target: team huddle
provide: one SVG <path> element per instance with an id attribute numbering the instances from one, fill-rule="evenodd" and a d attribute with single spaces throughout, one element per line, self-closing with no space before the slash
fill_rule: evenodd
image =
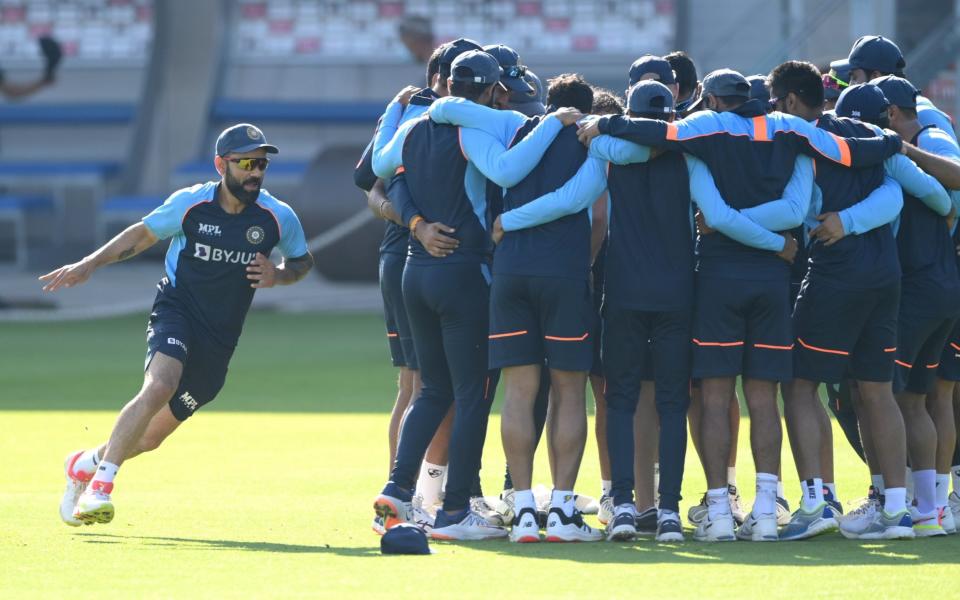
<path id="1" fill-rule="evenodd" d="M 904 77 L 905 60 L 892 40 L 865 35 L 824 75 L 811 63 L 788 60 L 766 76 L 747 77 L 726 68 L 698 80 L 695 65 L 683 52 L 639 58 L 629 69 L 626 102 L 570 73 L 542 83 L 506 45 L 483 46 L 464 38 L 437 47 L 427 64 L 427 88 L 406 87 L 388 105 L 354 173 L 372 211 L 387 222 L 380 258 L 380 281 L 392 359 L 399 370 L 399 390 L 390 422 L 390 478 L 374 501 L 374 530 L 381 534 L 407 522 L 444 541 L 509 537 L 512 542 L 628 540 L 645 533 L 665 542 L 684 540 L 679 506 L 688 424 L 709 488 L 687 515 L 697 541 L 798 540 L 837 530 L 852 539 L 888 539 L 955 534 L 960 488 L 954 398 L 960 374 L 960 279 L 954 230 L 960 191 L 960 155 L 951 121 Z M 834 481 L 832 423 L 819 398 L 821 383 L 847 439 L 869 468 L 870 493 L 866 502 L 844 516 Z M 499 384 L 503 395 L 501 435 L 507 466 L 500 498 L 485 499 L 478 480 L 492 396 Z M 588 433 L 585 406 L 588 379 L 595 393 L 602 488 L 599 502 L 573 492 Z M 751 511 L 742 509 L 734 481 L 739 416 L 738 376 L 749 416 L 757 495 Z M 792 514 L 782 488 L 779 393 L 803 495 Z M 553 490 L 547 495 L 533 486 L 533 458 L 545 430 Z M 605 532 L 583 521 L 588 512 L 597 512 Z"/>

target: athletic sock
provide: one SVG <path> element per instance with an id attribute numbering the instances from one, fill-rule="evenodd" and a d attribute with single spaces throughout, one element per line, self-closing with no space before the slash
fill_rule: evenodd
<path id="1" fill-rule="evenodd" d="M 960 495 L 960 465 L 955 465 L 951 467 L 951 474 L 953 491 Z"/>
<path id="2" fill-rule="evenodd" d="M 916 500 L 917 510 L 922 514 L 927 514 L 936 510 L 936 471 L 932 469 L 913 471 L 914 487 L 914 492 Z"/>
<path id="3" fill-rule="evenodd" d="M 906 509 L 906 490 L 903 486 L 896 488 L 887 488 L 885 491 L 885 500 L 884 511 L 889 514 L 896 514 Z"/>
<path id="4" fill-rule="evenodd" d="M 75 473 L 84 473 L 92 476 L 97 470 L 100 459 L 98 455 L 98 448 L 83 451 L 73 465 L 73 469 Z"/>
<path id="5" fill-rule="evenodd" d="M 753 508 L 753 515 L 770 514 L 774 514 L 776 510 L 777 476 L 773 474 L 765 473 L 756 473 L 756 497 Z"/>
<path id="6" fill-rule="evenodd" d="M 781 480 L 777 480 L 777 497 L 780 498 L 785 498 L 784 484 Z"/>
<path id="7" fill-rule="evenodd" d="M 706 499 L 709 517 L 715 519 L 724 516 L 729 516 L 731 513 L 730 504 L 728 496 L 728 491 L 725 486 L 724 488 L 708 489 Z"/>
<path id="8" fill-rule="evenodd" d="M 514 494 L 514 513 L 518 514 L 522 509 L 527 508 L 534 510 L 535 513 L 537 509 L 536 502 L 532 490 L 528 489 L 526 490 L 516 490 Z"/>
<path id="9" fill-rule="evenodd" d="M 732 467 L 727 467 L 727 484 L 729 485 L 736 486 L 736 466 Z"/>
<path id="10" fill-rule="evenodd" d="M 575 496 L 573 490 L 553 490 L 551 498 L 551 508 L 560 508 L 567 517 L 572 516 L 575 509 Z"/>
<path id="11" fill-rule="evenodd" d="M 830 492 L 831 495 L 834 500 L 837 500 L 837 495 L 835 487 L 835 483 L 824 483 L 823 485 L 826 490 Z"/>
<path id="12" fill-rule="evenodd" d="M 438 465 L 430 463 L 425 460 L 422 463 L 419 475 L 416 484 L 416 494 L 422 497 L 424 507 L 431 507 L 440 502 L 444 476 L 447 468 L 446 465 Z"/>
<path id="13" fill-rule="evenodd" d="M 938 473 L 936 476 L 936 508 L 942 508 L 948 506 L 948 499 L 950 484 L 950 474 L 942 474 Z"/>
<path id="14" fill-rule="evenodd" d="M 102 460 L 99 465 L 91 481 L 90 489 L 103 489 L 106 493 L 110 493 L 112 489 L 114 479 L 119 469 L 118 465 Z"/>
<path id="15" fill-rule="evenodd" d="M 802 508 L 807 511 L 811 511 L 824 502 L 823 491 L 823 483 L 821 478 L 814 478 L 801 481 L 801 488 L 803 493 Z"/>
<path id="16" fill-rule="evenodd" d="M 871 474 L 871 480 L 873 487 L 875 487 L 881 495 L 885 493 L 885 489 L 884 480 L 882 474 Z"/>
<path id="17" fill-rule="evenodd" d="M 601 484 L 602 496 L 610 496 L 612 491 L 612 480 L 601 480 Z"/>

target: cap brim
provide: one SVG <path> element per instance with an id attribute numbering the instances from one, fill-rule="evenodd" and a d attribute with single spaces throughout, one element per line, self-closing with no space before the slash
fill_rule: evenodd
<path id="1" fill-rule="evenodd" d="M 518 103 L 510 103 L 510 109 L 521 113 L 526 116 L 531 117 L 546 114 L 546 107 L 540 102 L 535 100 L 533 101 Z"/>
<path id="2" fill-rule="evenodd" d="M 230 150 L 230 153 L 239 153 L 250 152 L 254 150 L 260 149 L 264 149 L 268 153 L 279 153 L 278 148 L 272 145 L 268 144 L 259 144 L 255 143 L 251 144 Z"/>
<path id="3" fill-rule="evenodd" d="M 529 94 L 534 92 L 533 88 L 521 78 L 517 78 L 504 76 L 500 78 L 500 83 L 509 91 Z"/>

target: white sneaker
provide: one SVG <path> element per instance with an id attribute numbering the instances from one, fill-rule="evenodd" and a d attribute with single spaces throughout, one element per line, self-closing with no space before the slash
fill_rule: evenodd
<path id="1" fill-rule="evenodd" d="M 471 510 L 467 510 L 452 516 L 445 511 L 439 511 L 434 522 L 434 527 L 429 534 L 432 539 L 452 541 L 475 541 L 507 537 L 509 533 L 506 529 L 491 525 L 482 517 Z M 459 521 L 451 520 L 462 514 Z"/>
<path id="2" fill-rule="evenodd" d="M 509 536 L 509 541 L 517 543 L 536 543 L 541 541 L 540 534 L 540 529 L 536 510 L 531 507 L 523 508 L 514 520 Z"/>
<path id="3" fill-rule="evenodd" d="M 549 510 L 545 538 L 547 542 L 593 542 L 600 541 L 605 537 L 602 532 L 591 527 L 584 522 L 580 513 L 575 508 L 572 516 L 567 517 L 560 508 L 555 507 Z"/>
<path id="4" fill-rule="evenodd" d="M 788 501 L 784 498 L 778 496 L 776 499 L 776 511 L 777 525 L 781 526 L 785 526 L 789 524 L 791 519 L 791 513 Z"/>
<path id="5" fill-rule="evenodd" d="M 680 542 L 684 541 L 682 526 L 679 519 L 679 515 L 672 513 L 666 517 L 662 512 L 658 521 L 656 537 L 656 542 Z"/>
<path id="6" fill-rule="evenodd" d="M 495 508 L 489 503 L 485 497 L 479 496 L 470 498 L 470 509 L 477 514 L 489 521 L 491 518 L 495 518 Z"/>
<path id="7" fill-rule="evenodd" d="M 628 541 L 633 539 L 637 535 L 636 522 L 636 507 L 631 503 L 615 506 L 613 518 L 607 526 L 606 537 L 607 541 Z"/>
<path id="8" fill-rule="evenodd" d="M 423 505 L 423 497 L 419 495 L 415 495 L 411 504 L 411 522 L 428 534 L 434 525 L 435 516 L 428 511 Z"/>
<path id="9" fill-rule="evenodd" d="M 581 513 L 587 515 L 598 515 L 600 508 L 600 503 L 594 498 L 590 496 L 579 494 L 575 494 L 575 508 Z"/>
<path id="10" fill-rule="evenodd" d="M 728 484 L 728 494 L 731 512 L 734 519 L 737 524 L 743 523 L 747 513 L 742 507 L 740 495 L 736 486 Z"/>
<path id="11" fill-rule="evenodd" d="M 600 506 L 597 515 L 598 521 L 605 526 L 614 518 L 614 508 L 612 496 L 606 495 L 602 495 L 600 501 Z"/>
<path id="12" fill-rule="evenodd" d="M 736 537 L 741 540 L 760 542 L 778 541 L 779 538 L 776 515 L 772 513 L 757 515 L 751 511 L 736 532 Z"/>
<path id="13" fill-rule="evenodd" d="M 948 535 L 952 535 L 957 533 L 956 522 L 953 512 L 949 506 L 947 507 L 941 507 L 943 512 L 942 516 L 941 525 Z"/>
<path id="14" fill-rule="evenodd" d="M 942 525 L 943 509 L 937 509 L 928 513 L 920 513 L 913 505 L 909 509 L 913 530 L 916 537 L 934 537 L 948 535 Z"/>
<path id="15" fill-rule="evenodd" d="M 77 527 L 85 523 L 73 517 L 78 499 L 86 489 L 93 474 L 74 471 L 74 465 L 84 451 L 78 451 L 67 455 L 64 464 L 64 475 L 67 482 L 60 506 L 60 515 L 63 522 L 70 526 Z M 93 524 L 92 520 L 86 524 Z"/>
<path id="16" fill-rule="evenodd" d="M 960 495 L 957 491 L 953 491 L 949 496 L 948 500 L 949 500 L 948 504 L 949 508 L 953 515 L 955 522 L 960 522 Z"/>
<path id="17" fill-rule="evenodd" d="M 86 524 L 99 523 L 109 523 L 114 517 L 115 511 L 110 496 L 113 484 L 101 484 L 101 482 L 94 482 L 102 485 L 91 485 L 80 495 L 72 517 Z"/>
<path id="18" fill-rule="evenodd" d="M 497 502 L 493 503 L 494 507 L 494 512 L 489 515 L 487 519 L 490 524 L 496 526 L 505 526 L 512 523 L 515 517 L 514 508 L 514 498 L 515 490 L 511 488 L 502 491 Z"/>
<path id="19" fill-rule="evenodd" d="M 735 526 L 733 514 L 729 513 L 721 515 L 714 519 L 710 517 L 709 510 L 697 527 L 694 533 L 694 539 L 698 541 L 709 542 L 724 542 L 735 541 L 736 537 L 734 531 Z"/>
<path id="20" fill-rule="evenodd" d="M 690 507 L 688 511 L 688 522 L 692 525 L 698 525 L 706 516 L 708 511 L 705 492 L 699 503 Z"/>
<path id="21" fill-rule="evenodd" d="M 866 531 L 871 525 L 875 519 L 877 513 L 882 510 L 882 506 L 879 494 L 876 489 L 871 486 L 870 492 L 867 498 L 863 499 L 857 507 L 845 514 L 836 516 L 839 526 L 841 534 L 849 539 L 859 539 L 860 534 Z"/>
<path id="22" fill-rule="evenodd" d="M 386 531 L 384 524 L 384 519 L 380 515 L 376 515 L 373 520 L 371 525 L 371 529 L 379 536 L 383 536 Z"/>

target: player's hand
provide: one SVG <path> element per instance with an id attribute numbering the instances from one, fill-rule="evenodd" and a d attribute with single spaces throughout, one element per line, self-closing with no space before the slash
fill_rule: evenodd
<path id="1" fill-rule="evenodd" d="M 815 228 L 810 231 L 810 237 L 821 242 L 826 246 L 832 245 L 847 235 L 837 212 L 830 212 L 819 215 L 815 218 L 821 223 Z"/>
<path id="2" fill-rule="evenodd" d="M 599 120 L 594 120 L 585 124 L 578 129 L 577 135 L 580 142 L 589 148 L 592 139 L 600 135 L 599 124 Z"/>
<path id="3" fill-rule="evenodd" d="M 247 267 L 247 278 L 253 281 L 250 287 L 259 289 L 273 287 L 276 283 L 276 266 L 264 255 L 258 252 L 251 263 Z"/>
<path id="4" fill-rule="evenodd" d="M 563 107 L 556 110 L 551 114 L 560 120 L 563 126 L 566 126 L 574 124 L 583 117 L 583 114 L 577 109 L 569 107 Z"/>
<path id="5" fill-rule="evenodd" d="M 711 234 L 715 232 L 716 230 L 708 225 L 705 220 L 703 213 L 698 209 L 695 214 L 696 225 L 698 234 L 702 236 Z"/>
<path id="6" fill-rule="evenodd" d="M 447 234 L 453 234 L 455 230 L 439 222 L 429 223 L 421 220 L 416 226 L 414 235 L 420 242 L 430 255 L 438 258 L 442 258 L 452 254 L 459 245 L 459 240 Z"/>
<path id="7" fill-rule="evenodd" d="M 91 275 L 95 269 L 92 263 L 85 259 L 72 264 L 66 265 L 37 278 L 46 284 L 42 289 L 46 292 L 53 292 L 60 288 L 69 288 L 84 283 Z"/>
<path id="8" fill-rule="evenodd" d="M 790 264 L 794 262 L 799 249 L 798 241 L 790 234 L 780 234 L 785 239 L 784 247 L 781 251 L 777 253 L 777 256 Z"/>
<path id="9" fill-rule="evenodd" d="M 413 86 L 406 86 L 395 96 L 394 101 L 399 102 L 401 105 L 406 106 L 408 105 L 411 98 L 418 92 L 420 88 Z"/>
<path id="10" fill-rule="evenodd" d="M 494 244 L 499 244 L 504 236 L 504 230 L 502 226 L 501 217 L 498 215 L 493 224 L 491 235 Z"/>

